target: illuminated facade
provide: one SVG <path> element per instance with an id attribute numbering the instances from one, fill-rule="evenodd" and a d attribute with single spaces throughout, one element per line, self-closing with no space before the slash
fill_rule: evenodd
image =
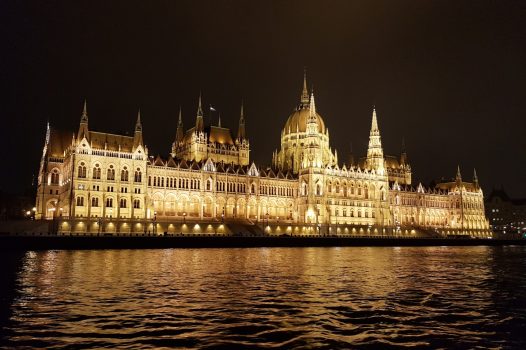
<path id="1" fill-rule="evenodd" d="M 148 149 L 143 143 L 142 126 L 139 113 L 136 123 L 134 137 L 89 131 L 87 107 L 85 103 L 77 133 L 62 133 L 48 126 L 40 169 L 36 208 L 36 218 L 59 218 L 61 232 L 188 232 L 187 224 L 191 223 L 202 232 L 219 232 L 217 226 L 230 225 L 230 233 L 242 228 L 254 233 L 351 234 L 356 232 L 380 234 L 417 231 L 425 233 L 490 235 L 489 225 L 484 213 L 483 194 L 475 174 L 472 182 L 463 182 L 459 169 L 453 181 L 426 188 L 419 184 L 413 188 L 411 168 L 404 148 L 399 157 L 384 155 L 377 115 L 373 108 L 367 156 L 355 162 L 340 164 L 337 152 L 330 147 L 329 131 L 316 108 L 314 93 L 308 94 L 305 76 L 299 105 L 288 118 L 282 131 L 280 149 L 273 153 L 271 167 L 259 167 L 249 161 L 250 145 L 245 128 L 245 118 L 242 106 L 237 134 L 220 125 L 204 125 L 200 96 L 194 125 L 185 131 L 180 113 L 171 153 L 167 159 L 149 156 Z"/>

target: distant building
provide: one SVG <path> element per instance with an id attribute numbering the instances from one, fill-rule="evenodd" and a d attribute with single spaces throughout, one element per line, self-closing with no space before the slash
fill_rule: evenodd
<path id="1" fill-rule="evenodd" d="M 503 187 L 499 189 L 493 189 L 486 201 L 486 216 L 488 217 L 492 230 L 496 233 L 508 236 L 513 235 L 522 236 L 526 234 L 526 198 L 520 199 L 511 199 L 504 190 Z"/>
<path id="2" fill-rule="evenodd" d="M 482 237 L 491 234 L 484 212 L 483 193 L 475 173 L 472 182 L 464 182 L 458 168 L 455 179 L 429 188 L 419 184 L 413 186 L 411 168 L 404 146 L 399 157 L 384 155 L 376 112 L 373 108 L 367 155 L 357 162 L 339 163 L 338 152 L 330 146 L 329 131 L 316 107 L 314 92 L 309 95 L 305 76 L 300 102 L 287 119 L 281 132 L 281 146 L 273 153 L 271 166 L 261 167 L 249 161 L 250 145 L 245 127 L 245 116 L 242 106 L 236 135 L 221 125 L 205 125 L 200 96 L 194 124 L 185 131 L 180 113 L 170 155 L 166 158 L 150 156 L 148 148 L 144 145 L 142 123 L 138 114 L 133 136 L 117 135 L 89 130 L 88 111 L 85 103 L 77 132 L 62 132 L 48 126 L 40 168 L 37 195 L 37 218 L 61 218 L 61 230 L 75 232 L 142 232 L 150 229 L 156 232 L 177 232 L 181 222 L 193 221 L 200 230 L 199 224 L 229 221 L 263 225 L 268 228 L 272 225 L 283 232 L 306 234 L 349 234 L 368 231 L 372 234 L 403 231 L 428 230 L 445 234 L 468 234 Z"/>

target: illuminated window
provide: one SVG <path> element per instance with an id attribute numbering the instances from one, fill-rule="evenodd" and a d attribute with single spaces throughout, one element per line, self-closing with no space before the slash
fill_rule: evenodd
<path id="1" fill-rule="evenodd" d="M 128 173 L 129 175 L 127 168 L 128 167 L 124 167 L 122 171 L 121 172 L 121 181 L 126 181 L 127 183 L 128 179 Z"/>
<path id="2" fill-rule="evenodd" d="M 81 162 L 78 168 L 78 177 L 81 178 L 86 178 L 86 176 L 87 170 L 84 162 Z"/>
<path id="3" fill-rule="evenodd" d="M 110 165 L 110 166 L 107 172 L 107 180 L 115 180 L 115 168 L 114 170 L 113 165 Z"/>

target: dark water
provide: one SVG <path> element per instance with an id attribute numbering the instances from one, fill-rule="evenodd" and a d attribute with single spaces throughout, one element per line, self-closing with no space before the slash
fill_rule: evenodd
<path id="1" fill-rule="evenodd" d="M 210 348 L 270 348 L 283 349 L 381 347 L 482 348 L 526 348 L 526 247 L 435 247 L 430 248 L 276 248 L 56 251 L 3 254 L 0 260 L 3 269 L 2 304 L 3 345 L 7 348 L 157 348 L 161 347 Z"/>

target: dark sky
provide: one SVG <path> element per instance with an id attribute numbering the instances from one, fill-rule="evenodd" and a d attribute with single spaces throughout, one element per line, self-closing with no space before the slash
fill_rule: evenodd
<path id="1" fill-rule="evenodd" d="M 454 176 L 457 164 L 461 165 L 464 177 L 470 179 L 475 166 L 486 191 L 500 184 L 514 197 L 526 196 L 526 19 L 526 1 L 195 1 L 5 1 L 0 2 L 1 128 L 0 132 L 2 164 L 0 190 L 13 192 L 23 190 L 37 171 L 41 154 L 46 121 L 59 128 L 77 130 L 83 99 L 87 98 L 91 129 L 112 132 L 132 132 L 138 107 L 142 113 L 145 141 L 153 154 L 168 154 L 175 132 L 178 109 L 181 104 L 186 128 L 194 123 L 198 93 L 202 91 L 205 105 L 212 104 L 221 112 L 223 123 L 237 129 L 240 101 L 244 100 L 253 160 L 260 164 L 269 164 L 273 150 L 279 146 L 280 131 L 292 109 L 299 101 L 304 65 L 308 70 L 309 85 L 314 84 L 317 108 L 330 130 L 331 143 L 339 152 L 340 161 L 346 161 L 351 141 L 357 157 L 366 153 L 372 105 L 376 105 L 385 153 L 398 154 L 404 136 L 416 182 Z"/>

